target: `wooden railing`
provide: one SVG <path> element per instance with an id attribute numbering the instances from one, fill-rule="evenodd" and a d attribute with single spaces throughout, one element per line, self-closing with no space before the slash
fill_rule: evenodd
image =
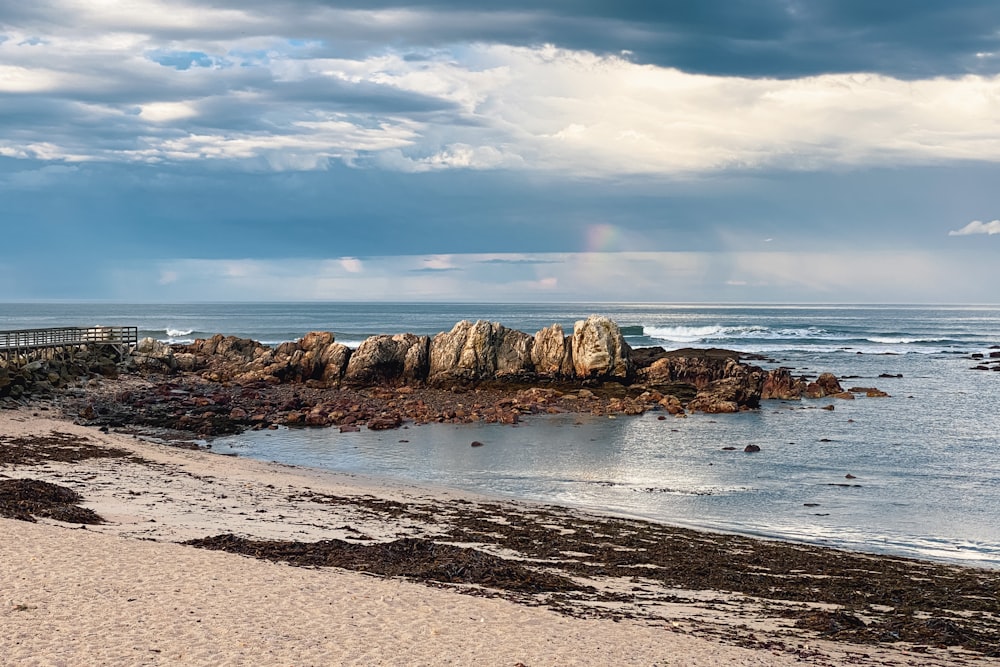
<path id="1" fill-rule="evenodd" d="M 138 328 L 121 326 L 95 326 L 86 328 L 74 327 L 67 327 L 4 331 L 0 331 L 0 352 L 9 352 L 21 353 L 48 348 L 73 347 L 88 345 L 101 345 L 114 346 L 121 351 L 138 343 Z"/>

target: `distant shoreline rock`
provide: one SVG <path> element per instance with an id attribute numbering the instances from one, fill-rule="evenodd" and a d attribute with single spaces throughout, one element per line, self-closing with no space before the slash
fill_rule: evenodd
<path id="1" fill-rule="evenodd" d="M 826 372 L 811 382 L 785 368 L 766 370 L 741 360 L 739 352 L 717 349 L 630 349 L 618 325 L 607 317 L 595 315 L 576 322 L 570 335 L 558 323 L 530 335 L 490 321 L 459 321 L 451 330 L 432 336 L 405 334 L 371 336 L 353 350 L 335 340 L 331 332 L 310 332 L 302 338 L 272 347 L 253 340 L 220 334 L 185 345 L 169 345 L 147 337 L 120 366 L 146 383 L 142 391 L 114 393 L 122 406 L 106 405 L 103 420 L 96 406 L 84 406 L 85 418 L 107 424 L 129 423 L 128 411 L 137 415 L 131 420 L 211 434 L 282 425 L 396 428 L 405 423 L 491 421 L 516 424 L 520 415 L 539 413 L 641 414 L 652 409 L 683 417 L 690 412 L 727 413 L 759 409 L 761 400 L 848 397 L 835 376 Z M 21 394 L 34 389 L 57 390 L 57 378 L 66 384 L 70 376 L 55 369 L 56 356 L 31 371 L 46 373 L 45 380 L 20 380 Z M 11 383 L 8 369 L 0 369 L 0 395 Z M 101 358 L 100 368 L 114 376 L 114 365 Z M 864 388 L 867 396 L 884 395 L 873 388 Z M 86 367 L 77 355 L 76 373 Z"/>

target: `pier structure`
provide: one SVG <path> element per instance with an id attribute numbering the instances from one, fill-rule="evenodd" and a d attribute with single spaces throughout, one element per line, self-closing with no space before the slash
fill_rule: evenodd
<path id="1" fill-rule="evenodd" d="M 93 326 L 89 327 L 63 327 L 0 331 L 0 357 L 9 365 L 30 362 L 47 354 L 65 352 L 84 347 L 101 347 L 110 348 L 122 359 L 138 344 L 138 328 L 126 326 Z"/>

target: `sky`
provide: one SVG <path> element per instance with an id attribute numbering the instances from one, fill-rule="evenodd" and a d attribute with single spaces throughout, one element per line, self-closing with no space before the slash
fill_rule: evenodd
<path id="1" fill-rule="evenodd" d="M 0 5 L 0 301 L 103 300 L 143 302 L 278 301 L 997 303 L 1000 277 L 1000 4 L 993 0 L 759 0 L 640 1 L 268 0 L 34 0 Z"/>

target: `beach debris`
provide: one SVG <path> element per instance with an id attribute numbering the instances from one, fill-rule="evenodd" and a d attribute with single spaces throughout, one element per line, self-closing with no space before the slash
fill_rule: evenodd
<path id="1" fill-rule="evenodd" d="M 79 524 L 96 524 L 103 523 L 103 519 L 92 510 L 76 505 L 83 500 L 77 492 L 67 487 L 35 479 L 0 479 L 0 517 L 8 518 L 31 522 L 36 522 L 36 517 L 45 517 L 64 522 Z"/>
<path id="2" fill-rule="evenodd" d="M 472 584 L 504 590 L 531 593 L 574 591 L 588 588 L 560 575 L 532 570 L 518 563 L 474 549 L 436 542 L 421 538 L 405 538 L 386 543 L 356 544 L 334 539 L 309 543 L 293 541 L 255 541 L 228 534 L 192 540 L 183 543 L 201 548 L 224 551 L 302 566 L 317 566 L 336 567 L 386 576 L 399 576 L 418 580 L 455 584 Z"/>
<path id="3" fill-rule="evenodd" d="M 44 462 L 63 462 L 72 463 L 95 458 L 120 458 L 132 456 L 130 451 L 95 444 L 86 437 L 52 430 L 48 435 L 31 435 L 12 437 L 0 435 L 0 466 L 28 465 Z"/>

